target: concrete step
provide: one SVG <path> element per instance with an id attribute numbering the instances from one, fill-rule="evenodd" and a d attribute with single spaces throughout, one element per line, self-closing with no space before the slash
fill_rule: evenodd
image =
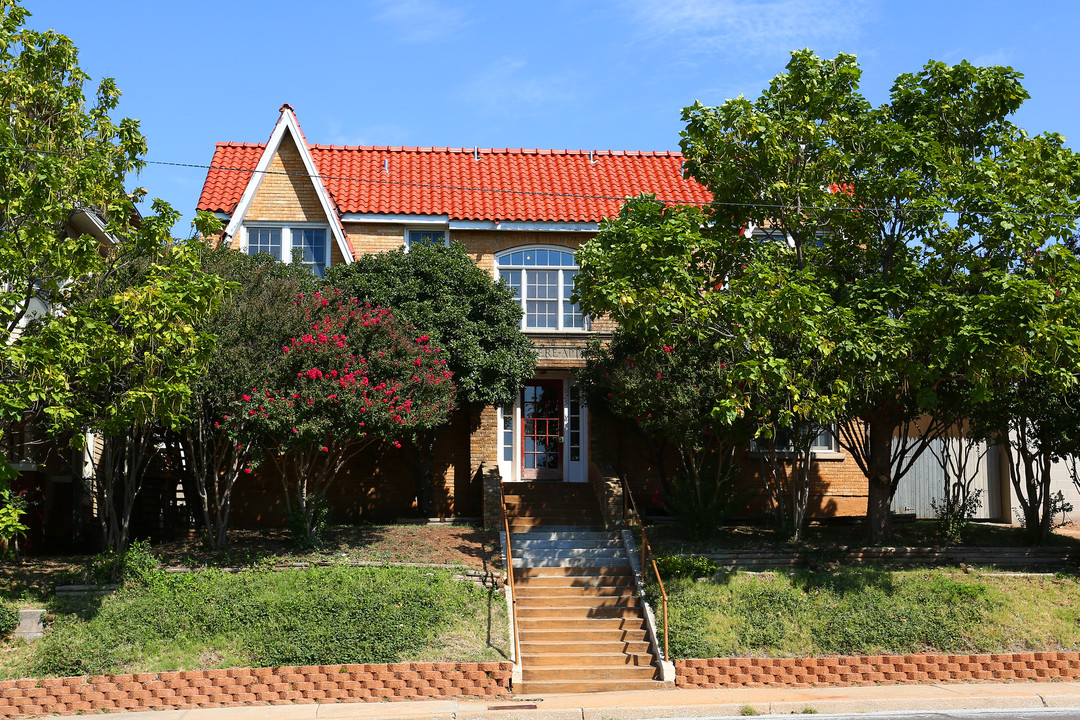
<path id="1" fill-rule="evenodd" d="M 512 533 L 523 532 L 535 529 L 540 529 L 556 531 L 564 529 L 569 530 L 598 529 L 602 526 L 600 520 L 557 516 L 551 516 L 543 518 L 534 517 L 522 518 L 511 518 L 508 523 Z"/>
<path id="2" fill-rule="evenodd" d="M 617 644 L 625 644 L 648 643 L 644 626 L 621 629 L 606 629 L 586 630 L 579 626 L 568 627 L 565 623 L 545 623 L 527 626 L 523 621 L 519 630 L 519 639 L 522 645 L 550 646 L 556 644 L 560 645 L 587 644 L 591 646 L 608 646 L 613 647 Z M 588 628 L 605 621 L 599 619 L 589 620 Z"/>
<path id="3" fill-rule="evenodd" d="M 610 531 L 598 530 L 592 531 L 578 529 L 569 531 L 574 534 L 552 532 L 545 530 L 522 533 L 519 537 L 530 539 L 562 539 L 567 538 L 580 539 L 606 538 L 621 537 L 620 533 Z M 520 535 L 514 534 L 515 540 Z"/>
<path id="4" fill-rule="evenodd" d="M 519 606 L 517 610 L 518 619 L 538 619 L 570 621 L 596 619 L 611 619 L 639 617 L 642 609 L 636 605 L 619 605 L 595 607 L 591 606 L 533 607 L 523 607 Z"/>
<path id="5" fill-rule="evenodd" d="M 534 645 L 522 646 L 522 659 L 523 667 L 539 668 L 546 667 L 577 667 L 584 666 L 596 668 L 619 667 L 652 667 L 653 659 L 651 654 L 647 653 L 640 654 L 617 652 L 598 652 L 599 649 L 586 653 L 575 653 L 541 652 L 547 648 L 538 649 Z"/>
<path id="6" fill-rule="evenodd" d="M 522 671 L 522 678 L 524 682 L 534 681 L 597 680 L 654 680 L 658 668 L 650 666 L 588 667 L 576 665 L 565 667 L 531 667 L 523 664 Z"/>
<path id="7" fill-rule="evenodd" d="M 510 532 L 524 532 L 537 529 L 548 530 L 595 530 L 600 528 L 600 521 L 582 520 L 573 518 L 553 517 L 546 518 L 534 517 L 525 517 L 510 519 Z"/>
<path id="8" fill-rule="evenodd" d="M 589 576 L 555 575 L 517 577 L 515 572 L 515 588 L 519 591 L 548 588 L 589 589 L 625 588 L 633 590 L 637 588 L 632 576 L 628 572 L 624 575 L 605 575 Z M 519 571 L 530 570 L 526 568 L 520 568 Z M 557 568 L 561 569 L 573 569 L 571 568 Z M 532 568 L 538 570 L 544 568 Z"/>
<path id="9" fill-rule="evenodd" d="M 599 639 L 591 642 L 582 642 L 570 640 L 556 640 L 552 641 L 542 640 L 521 641 L 522 654 L 543 655 L 554 655 L 571 654 L 577 656 L 581 656 L 597 654 L 616 655 L 625 654 L 641 654 L 651 656 L 651 646 L 649 642 L 643 639 L 637 640 L 618 640 L 604 641 Z M 646 637 L 644 631 L 640 631 L 640 638 Z"/>
<path id="10" fill-rule="evenodd" d="M 621 539 L 606 537 L 601 533 L 541 533 L 545 535 L 556 535 L 556 538 L 540 537 L 534 537 L 532 533 L 524 533 L 516 534 L 512 533 L 511 544 L 513 550 L 534 550 L 585 549 L 607 549 L 623 551 L 625 547 Z"/>
<path id="11" fill-rule="evenodd" d="M 515 597 L 521 602 L 526 601 L 530 602 L 558 598 L 574 597 L 579 598 L 614 597 L 632 596 L 636 595 L 635 588 L 629 584 L 619 585 L 586 587 L 578 586 L 538 586 L 534 584 L 520 583 L 515 586 L 516 593 Z"/>
<path id="12" fill-rule="evenodd" d="M 594 555 L 584 556 L 554 557 L 545 557 L 529 556 L 522 558 L 513 556 L 513 565 L 514 569 L 537 568 L 573 567 L 584 568 L 595 566 L 600 562 L 606 563 L 610 566 L 618 566 L 618 558 L 602 557 Z M 627 558 L 622 564 L 626 567 L 630 566 Z"/>
<path id="13" fill-rule="evenodd" d="M 634 594 L 625 594 L 602 596 L 559 595 L 553 596 L 532 596 L 525 599 L 518 598 L 518 612 L 520 613 L 523 609 L 532 610 L 543 608 L 597 608 L 620 607 L 639 607 L 640 603 L 639 598 Z"/>
<path id="14" fill-rule="evenodd" d="M 655 680 L 567 680 L 565 681 L 532 681 L 522 682 L 520 690 L 515 690 L 515 694 L 541 695 L 567 693 L 603 692 L 649 690 L 674 689 L 676 685 L 672 682 L 663 682 Z"/>
<path id="15" fill-rule="evenodd" d="M 621 562 L 609 563 L 604 561 L 625 558 L 625 551 L 621 548 L 585 548 L 523 548 L 513 549 L 512 553 L 515 559 L 532 558 L 554 559 L 567 558 L 596 558 L 596 565 L 615 564 L 621 564 Z"/>
<path id="16" fill-rule="evenodd" d="M 572 626 L 560 619 L 542 617 L 517 617 L 518 633 L 563 633 L 564 629 L 570 634 L 568 639 L 594 642 L 602 642 L 606 640 L 633 640 L 638 638 L 623 635 L 606 636 L 605 633 L 619 634 L 632 633 L 645 633 L 645 622 L 640 616 L 622 617 L 592 617 Z M 529 636 L 536 640 L 550 640 L 555 641 L 565 639 L 541 635 Z"/>
<path id="17" fill-rule="evenodd" d="M 605 577 L 632 577 L 632 571 L 628 565 L 620 565 L 612 566 L 541 567 L 527 568 L 514 568 L 514 575 L 515 581 L 522 579 L 560 577 L 582 578 Z"/>

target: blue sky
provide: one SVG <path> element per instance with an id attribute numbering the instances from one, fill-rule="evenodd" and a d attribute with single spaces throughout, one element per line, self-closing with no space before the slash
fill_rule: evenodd
<path id="1" fill-rule="evenodd" d="M 874 103 L 884 102 L 897 74 L 916 71 L 928 60 L 1010 65 L 1023 73 L 1031 98 L 1015 119 L 1030 132 L 1058 131 L 1080 150 L 1080 55 L 1076 51 L 1080 3 L 1058 0 L 1027 2 L 980 0 L 546 0 L 542 2 L 421 0 L 290 1 L 240 0 L 149 2 L 141 0 L 24 0 L 31 28 L 53 28 L 70 36 L 81 50 L 80 61 L 93 80 L 113 76 L 124 94 L 118 115 L 140 119 L 150 147 L 149 161 L 208 165 L 217 141 L 262 142 L 269 136 L 283 101 L 292 104 L 310 143 L 339 144 L 677 150 L 681 108 L 698 100 L 711 106 L 742 94 L 753 98 L 784 65 L 791 49 L 810 47 L 823 56 L 855 52 L 863 69 L 862 91 Z M 128 184 L 144 187 L 185 214 L 175 233 L 185 236 L 206 170 L 152 165 Z"/>

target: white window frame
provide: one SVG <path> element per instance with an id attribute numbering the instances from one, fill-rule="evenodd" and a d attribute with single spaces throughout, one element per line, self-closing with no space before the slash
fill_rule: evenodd
<path id="1" fill-rule="evenodd" d="M 331 265 L 331 242 L 332 234 L 329 226 L 321 223 L 306 223 L 302 222 L 290 223 L 253 222 L 243 224 L 243 234 L 240 246 L 241 251 L 247 254 L 249 250 L 249 229 L 262 229 L 281 230 L 281 262 L 291 265 L 293 257 L 293 247 L 292 230 L 324 230 L 324 252 L 323 275 Z M 301 263 L 306 266 L 316 265 L 313 263 Z"/>
<path id="2" fill-rule="evenodd" d="M 449 247 L 449 237 L 448 228 L 436 226 L 417 226 L 413 227 L 406 227 L 404 231 L 404 239 L 405 251 L 408 252 L 411 248 L 413 243 L 412 236 L 413 233 L 441 233 L 443 239 L 442 244 L 443 247 Z"/>
<path id="3" fill-rule="evenodd" d="M 568 302 L 565 284 L 565 271 L 580 272 L 580 268 L 576 263 L 572 265 L 504 265 L 503 260 L 518 252 L 553 251 L 575 255 L 576 251 L 568 247 L 548 245 L 532 245 L 512 248 L 499 252 L 495 255 L 494 274 L 496 281 L 500 281 L 502 270 L 521 272 L 521 296 L 519 302 L 522 312 L 520 328 L 523 332 L 532 333 L 556 332 L 563 333 L 582 333 L 591 331 L 589 315 L 583 315 L 582 327 L 564 327 L 564 303 Z M 557 271 L 557 327 L 528 327 L 527 290 L 526 274 L 530 270 Z"/>
<path id="4" fill-rule="evenodd" d="M 812 445 L 811 452 L 813 456 L 819 459 L 839 459 L 843 457 L 843 452 L 839 449 L 837 439 L 835 422 L 831 431 L 828 431 L 828 445 Z M 766 450 L 760 449 L 756 441 L 751 441 L 749 453 L 761 455 Z M 789 449 L 777 451 L 779 455 L 791 455 L 793 451 Z M 827 429 L 823 427 L 819 433 L 819 438 L 822 433 L 826 433 Z"/>

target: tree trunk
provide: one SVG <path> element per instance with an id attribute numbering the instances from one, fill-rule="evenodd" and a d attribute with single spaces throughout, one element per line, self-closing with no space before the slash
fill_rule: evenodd
<path id="1" fill-rule="evenodd" d="M 436 437 L 435 431 L 422 431 L 416 434 L 411 444 L 413 456 L 409 462 L 414 475 L 416 497 L 418 510 L 421 516 L 427 518 L 435 517 L 436 513 L 435 501 L 434 452 Z"/>
<path id="2" fill-rule="evenodd" d="M 892 539 L 891 518 L 891 503 L 895 489 L 892 481 L 891 444 L 894 428 L 894 424 L 875 418 L 868 421 L 869 445 L 869 456 L 867 460 L 868 489 L 867 512 L 868 539 L 871 545 L 880 546 L 888 543 Z"/>

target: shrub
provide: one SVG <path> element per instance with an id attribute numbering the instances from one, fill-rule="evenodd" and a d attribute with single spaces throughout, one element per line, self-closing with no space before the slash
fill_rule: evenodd
<path id="1" fill-rule="evenodd" d="M 742 504 L 745 494 L 737 489 L 735 479 L 738 473 L 738 466 L 732 464 L 714 479 L 696 483 L 690 479 L 681 476 L 674 479 L 671 491 L 665 494 L 662 501 L 668 512 L 678 519 L 680 528 L 687 539 L 698 541 L 714 537 L 721 525 L 734 508 Z"/>
<path id="2" fill-rule="evenodd" d="M 18 625 L 20 619 L 18 609 L 11 604 L 6 602 L 0 601 L 0 640 L 7 638 L 13 632 Z"/>
<path id="3" fill-rule="evenodd" d="M 150 583 L 152 574 L 158 570 L 159 562 L 151 553 L 149 540 L 134 541 L 122 554 L 111 549 L 94 556 L 87 566 L 86 574 L 89 581 L 96 584 L 101 584 L 121 582 L 146 585 Z"/>
<path id="4" fill-rule="evenodd" d="M 701 556 L 670 555 L 657 557 L 656 561 L 658 570 L 663 578 L 688 577 L 692 578 L 703 577 L 711 577 L 718 570 L 718 565 L 715 560 Z"/>
<path id="5" fill-rule="evenodd" d="M 934 497 L 929 502 L 935 515 L 938 533 L 941 540 L 945 545 L 956 545 L 961 543 L 976 513 L 981 505 L 982 488 L 975 488 L 959 497 L 948 497 L 941 499 L 940 504 Z"/>

